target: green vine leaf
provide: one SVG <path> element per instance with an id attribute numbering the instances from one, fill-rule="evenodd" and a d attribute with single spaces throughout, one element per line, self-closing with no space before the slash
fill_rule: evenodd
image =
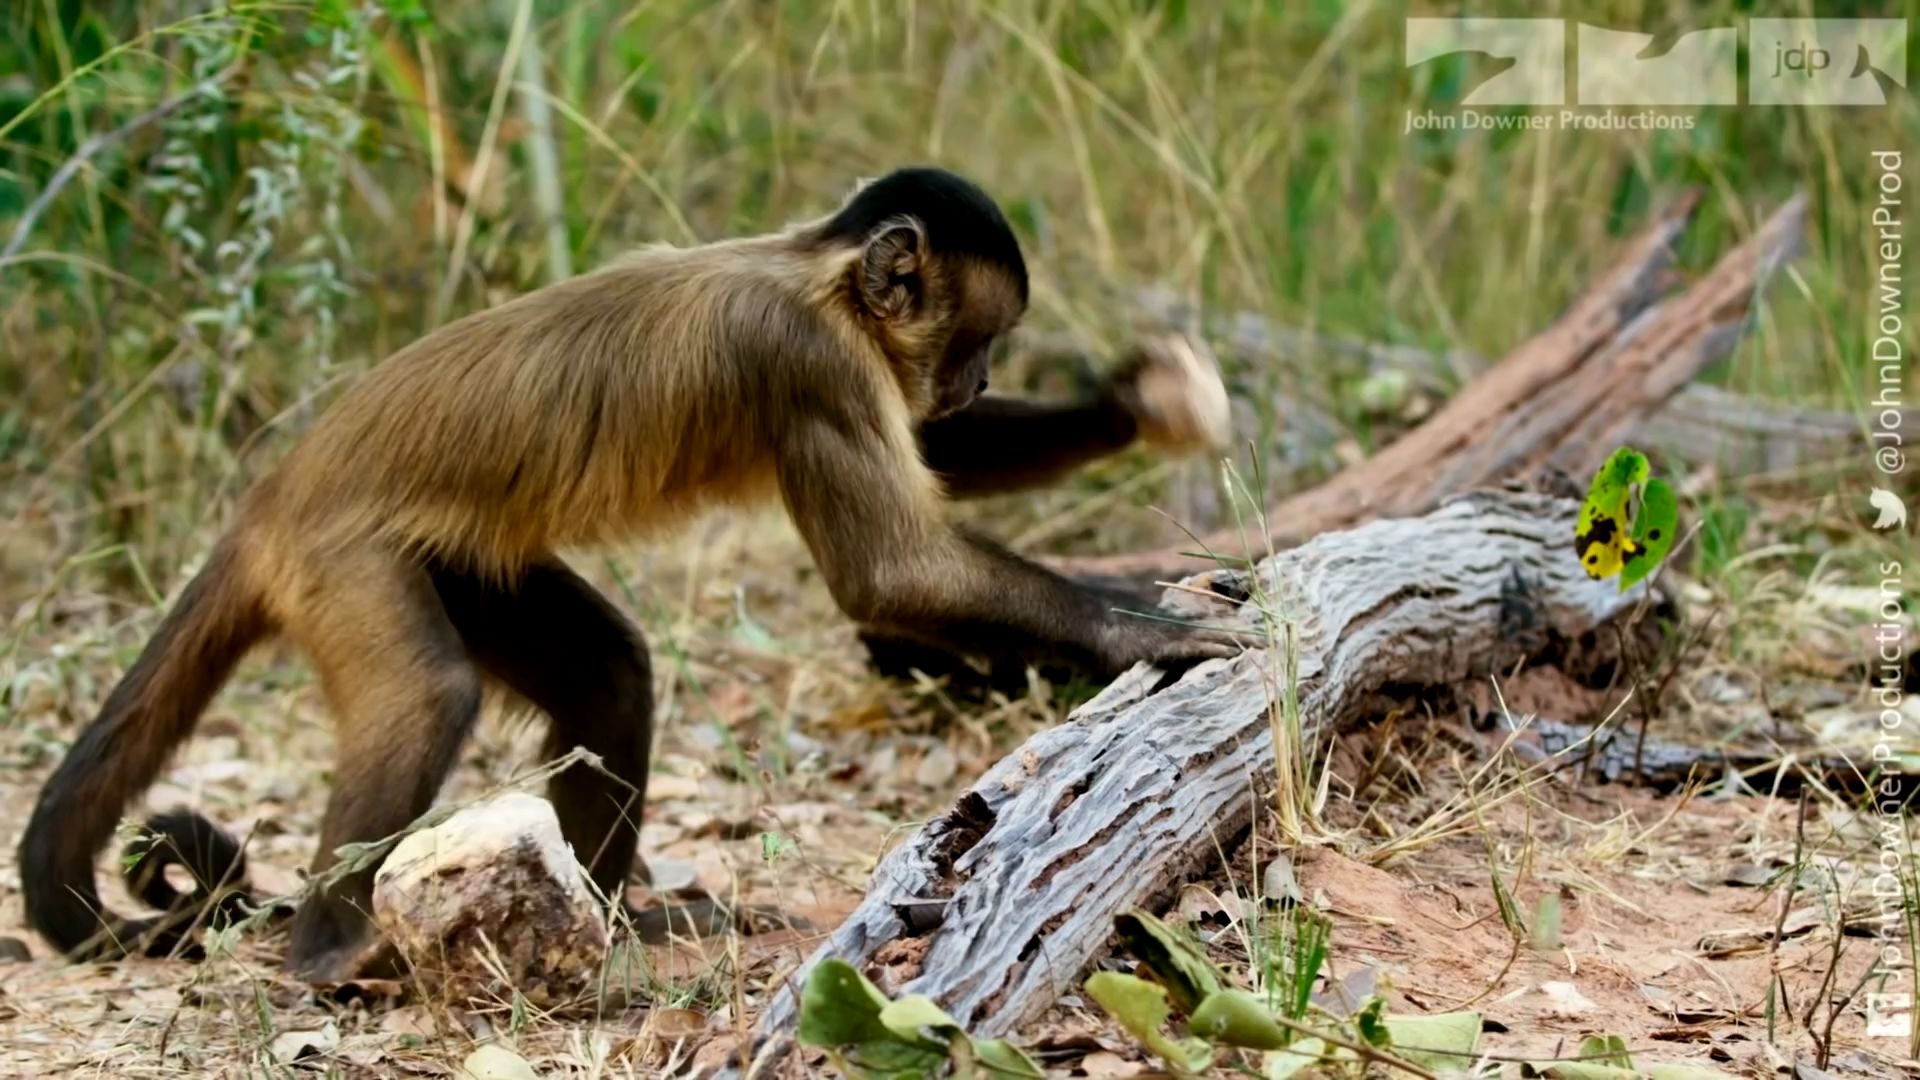
<path id="1" fill-rule="evenodd" d="M 1197 1039 L 1175 1039 L 1164 1030 L 1173 1013 L 1166 988 L 1131 975 L 1113 972 L 1099 972 L 1085 982 L 1087 993 L 1147 1048 L 1162 1058 L 1175 1071 L 1188 1074 L 1201 1073 L 1211 1062 L 1211 1050 L 1204 1041 Z"/>
<path id="2" fill-rule="evenodd" d="M 1191 937 L 1144 910 L 1133 909 L 1115 917 L 1115 929 L 1124 949 L 1136 958 L 1158 983 L 1164 987 L 1173 1007 L 1189 1017 L 1208 996 L 1223 989 L 1224 983 L 1219 973 Z"/>

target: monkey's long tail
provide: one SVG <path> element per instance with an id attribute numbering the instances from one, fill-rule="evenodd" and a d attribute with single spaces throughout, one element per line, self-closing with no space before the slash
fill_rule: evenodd
<path id="1" fill-rule="evenodd" d="M 42 790 L 20 845 L 20 864 L 28 922 L 74 959 L 103 958 L 140 952 L 155 956 L 172 954 L 201 915 L 200 906 L 217 901 L 215 885 L 244 875 L 239 845 L 196 814 L 168 814 L 149 823 L 155 849 L 165 845 L 178 849 L 141 858 L 128 868 L 136 890 L 150 900 L 172 900 L 172 910 L 157 918 L 130 920 L 117 917 L 103 907 L 94 882 L 94 860 L 112 838 L 124 809 L 150 785 L 173 750 L 191 734 L 199 715 L 247 650 L 271 629 L 257 595 L 247 580 L 233 536 L 226 538 L 214 552 Z M 201 878 L 201 888 L 183 898 L 166 885 L 159 872 L 177 860 Z M 144 869 L 149 888 L 132 875 Z"/>

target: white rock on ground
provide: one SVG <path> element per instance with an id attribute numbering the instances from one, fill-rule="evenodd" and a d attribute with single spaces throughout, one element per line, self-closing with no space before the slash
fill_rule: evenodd
<path id="1" fill-rule="evenodd" d="M 516 990 L 534 1005 L 547 1006 L 563 1002 L 594 986 L 608 946 L 608 934 L 601 903 L 590 890 L 586 873 L 562 838 L 556 814 L 547 800 L 515 791 L 458 811 L 442 824 L 404 837 L 376 873 L 373 897 L 375 922 L 407 959 L 428 990 L 457 999 L 506 1000 Z"/>

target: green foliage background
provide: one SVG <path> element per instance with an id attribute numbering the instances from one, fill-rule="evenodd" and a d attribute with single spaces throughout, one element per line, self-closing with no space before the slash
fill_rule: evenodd
<path id="1" fill-rule="evenodd" d="M 75 150 L 171 102 L 171 112 L 107 145 L 48 203 L 0 272 L 0 508 L 37 539 L 14 554 L 17 570 L 124 548 L 144 561 L 99 560 L 78 573 L 159 577 L 196 552 L 227 501 L 350 375 L 443 320 L 648 241 L 686 242 L 770 227 L 829 208 L 855 178 L 915 160 L 942 163 L 976 177 L 1010 208 L 1037 271 L 1034 322 L 1117 343 L 1116 285 L 1158 282 L 1214 305 L 1351 337 L 1498 354 L 1549 320 L 1651 209 L 1691 184 L 1710 191 L 1684 260 L 1696 268 L 1735 243 L 1796 187 L 1812 194 L 1810 250 L 1772 290 L 1757 331 L 1713 378 L 1747 391 L 1853 408 L 1866 373 L 1869 151 L 1911 147 L 1920 119 L 1910 92 L 1883 109 L 1715 108 L 1689 132 L 1403 132 L 1408 111 L 1448 110 L 1484 72 L 1474 56 L 1404 67 L 1402 4 L 996 0 L 488 3 L 21 0 L 0 16 L 0 238 L 7 238 Z M 1601 25 L 1667 33 L 1806 9 L 1721 2 L 1686 7 L 1610 0 L 1553 9 Z M 1248 397 L 1301 394 L 1351 419 L 1354 371 L 1294 367 L 1233 372 Z M 1471 14 L 1545 14 L 1536 4 L 1474 4 Z M 558 190 L 541 195 L 536 159 L 551 152 Z M 475 198 L 462 197 L 461 162 L 486 172 Z M 530 97 L 550 106 L 546 130 L 523 107 Z"/>

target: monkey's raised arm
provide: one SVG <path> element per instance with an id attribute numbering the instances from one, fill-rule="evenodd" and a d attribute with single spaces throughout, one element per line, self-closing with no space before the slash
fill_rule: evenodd
<path id="1" fill-rule="evenodd" d="M 1238 651 L 1229 636 L 1113 611 L 1104 597 L 945 523 L 929 474 L 906 446 L 906 432 L 891 436 L 880 424 L 819 419 L 797 422 L 784 441 L 778 469 L 782 494 L 838 605 L 859 623 L 965 651 L 983 650 L 1053 656 L 1095 670 L 1117 673 L 1137 662 L 1227 656 Z"/>
<path id="2" fill-rule="evenodd" d="M 952 496 L 970 497 L 1048 484 L 1083 465 L 1128 447 L 1138 438 L 1166 452 L 1187 453 L 1222 447 L 1230 435 L 1229 407 L 1216 362 L 1202 344 L 1175 334 L 1145 340 L 1094 395 L 1072 403 L 1044 403 L 999 396 L 980 397 L 963 410 L 921 424 L 918 435 L 923 458 Z"/>
<path id="3" fill-rule="evenodd" d="M 1136 438 L 1137 422 L 1112 394 L 1103 394 L 1079 402 L 1046 403 L 1001 396 L 984 396 L 959 412 L 923 423 L 917 436 L 927 466 L 939 476 L 945 491 L 957 497 L 971 497 L 1051 484 L 1076 468 L 1129 446 Z"/>

